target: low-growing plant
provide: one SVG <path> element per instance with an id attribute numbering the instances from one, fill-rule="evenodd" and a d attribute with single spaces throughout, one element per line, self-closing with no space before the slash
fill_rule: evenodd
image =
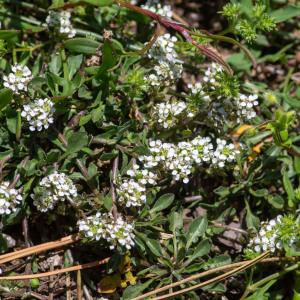
<path id="1" fill-rule="evenodd" d="M 0 8 L 0 68 L 2 76 L 0 94 L 0 208 L 1 222 L 0 251 L 4 253 L 19 247 L 29 248 L 0 256 L 3 276 L 0 280 L 0 290 L 5 300 L 23 296 L 64 300 L 63 292 L 71 300 L 71 287 L 77 285 L 77 299 L 96 297 L 100 299 L 299 299 L 299 203 L 300 197 L 299 90 L 297 18 L 300 14 L 299 3 L 291 4 L 280 1 L 233 1 L 213 6 L 215 15 L 224 26 L 220 32 L 193 27 L 180 11 L 190 10 L 183 4 L 170 4 L 159 1 L 92 0 L 14 1 L 2 0 Z M 69 247 L 64 253 L 52 250 L 61 246 Z M 62 293 L 58 278 L 68 286 Z M 50 275 L 50 285 L 41 279 Z M 31 278 L 30 286 L 21 280 Z M 78 271 L 77 276 L 70 275 L 69 271 Z M 199 9 L 198 14 L 210 19 Z M 13 259 L 20 264 L 8 264 Z M 44 257 L 38 254 L 48 250 Z"/>

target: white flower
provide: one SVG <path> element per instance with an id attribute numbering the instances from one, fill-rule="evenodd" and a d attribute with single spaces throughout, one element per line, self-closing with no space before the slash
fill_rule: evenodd
<path id="1" fill-rule="evenodd" d="M 217 167 L 222 168 L 225 166 L 226 162 L 232 162 L 237 158 L 235 157 L 239 154 L 239 150 L 235 149 L 235 148 L 234 144 L 230 143 L 228 145 L 226 141 L 221 139 L 216 139 L 217 147 L 214 152 L 213 154 L 212 163 L 214 166 L 219 166 Z"/>
<path id="2" fill-rule="evenodd" d="M 173 14 L 172 9 L 170 5 L 163 5 L 157 0 L 148 0 L 145 5 L 142 5 L 142 8 L 149 10 L 155 13 L 168 18 L 172 18 Z"/>
<path id="3" fill-rule="evenodd" d="M 257 234 L 249 241 L 249 243 L 248 247 L 253 248 L 255 252 L 260 253 L 269 250 L 273 253 L 282 250 L 282 245 L 279 239 L 279 235 L 278 224 L 274 219 L 267 222 L 262 222 L 261 224 L 261 228 Z"/>
<path id="4" fill-rule="evenodd" d="M 216 77 L 218 73 L 223 72 L 223 68 L 219 65 L 215 63 L 212 63 L 205 72 L 205 74 L 203 78 L 204 83 L 209 83 L 210 89 L 213 90 L 214 90 L 216 85 L 217 87 L 219 83 L 217 82 Z"/>
<path id="5" fill-rule="evenodd" d="M 134 206 L 132 207 L 140 206 L 146 202 L 146 189 L 144 185 L 140 184 L 136 181 L 133 179 L 128 179 L 130 180 L 124 179 L 121 184 L 117 186 L 116 190 L 119 197 L 119 203 L 121 204 L 125 204 L 127 208 L 128 207 Z"/>
<path id="6" fill-rule="evenodd" d="M 159 36 L 148 52 L 148 56 L 150 59 L 154 59 L 159 61 L 162 60 L 166 60 L 170 62 L 174 62 L 175 59 L 175 62 L 178 58 L 178 56 L 175 50 L 175 44 L 178 40 L 176 36 L 172 36 L 168 33 L 165 34 L 161 36 Z"/>
<path id="7" fill-rule="evenodd" d="M 133 232 L 134 226 L 126 222 L 119 216 L 115 221 L 111 214 L 106 213 L 102 214 L 99 211 L 96 215 L 87 217 L 86 219 L 78 221 L 79 230 L 84 237 L 90 240 L 94 240 L 98 241 L 100 240 L 104 240 L 110 244 L 110 249 L 114 249 L 118 246 L 123 247 L 129 250 L 134 246 L 134 238 L 135 236 Z"/>
<path id="8" fill-rule="evenodd" d="M 53 123 L 54 119 L 53 118 L 53 114 L 55 111 L 53 102 L 49 99 L 45 98 L 46 99 L 37 99 L 33 102 L 27 105 L 23 105 L 23 111 L 21 112 L 21 116 L 29 123 L 29 127 L 30 131 L 41 131 L 44 129 L 48 129 L 49 125 Z"/>
<path id="9" fill-rule="evenodd" d="M 145 81 L 149 83 L 152 87 L 166 86 L 171 86 L 176 80 L 180 78 L 183 70 L 182 64 L 178 62 L 171 63 L 168 61 L 164 60 L 160 60 L 157 65 L 154 66 L 152 73 L 145 75 Z"/>
<path id="10" fill-rule="evenodd" d="M 203 138 L 199 136 L 189 142 L 181 142 L 176 145 L 169 143 L 163 143 L 159 140 L 149 142 L 150 155 L 142 156 L 138 159 L 144 163 L 145 168 L 160 168 L 162 171 L 170 173 L 175 181 L 181 180 L 185 183 L 189 183 L 189 178 L 195 167 L 210 161 L 213 150 L 213 146 L 209 137 Z"/>
<path id="11" fill-rule="evenodd" d="M 177 125 L 180 120 L 179 116 L 182 115 L 181 117 L 188 117 L 186 112 L 187 106 L 185 102 L 181 101 L 174 100 L 166 103 L 160 103 L 154 106 L 152 114 L 152 123 L 157 125 L 166 129 L 174 126 Z"/>
<path id="12" fill-rule="evenodd" d="M 18 205 L 22 202 L 23 198 L 17 190 L 13 188 L 9 188 L 10 183 L 6 181 L 0 184 L 0 215 L 8 215 L 16 211 Z"/>
<path id="13" fill-rule="evenodd" d="M 127 171 L 126 174 L 138 182 L 139 184 L 144 185 L 156 185 L 157 175 L 147 169 L 140 169 L 139 165 L 135 164 L 134 164 L 132 168 Z"/>
<path id="14" fill-rule="evenodd" d="M 150 171 L 146 169 L 141 170 L 136 163 L 132 168 L 127 171 L 127 175 L 131 177 L 130 179 L 118 179 L 117 186 L 116 190 L 119 198 L 118 201 L 119 203 L 124 205 L 127 207 L 137 207 L 143 205 L 146 201 L 146 185 L 152 185 L 156 184 L 157 175 Z"/>
<path id="15" fill-rule="evenodd" d="M 194 84 L 188 84 L 188 88 L 190 89 L 192 95 L 196 96 L 206 101 L 210 101 L 211 100 L 209 95 L 206 93 L 201 82 L 197 82 Z"/>
<path id="16" fill-rule="evenodd" d="M 54 208 L 58 201 L 63 201 L 68 200 L 73 201 L 77 196 L 77 190 L 71 179 L 67 177 L 67 174 L 55 172 L 43 178 L 40 182 L 38 188 L 36 188 L 34 194 L 31 195 L 34 201 L 34 205 L 38 208 L 37 209 L 43 212 L 50 210 Z"/>
<path id="17" fill-rule="evenodd" d="M 285 247 L 290 247 L 296 251 L 299 251 L 299 243 L 300 225 L 297 216 L 291 215 L 287 215 L 283 216 L 279 215 L 274 219 L 270 220 L 271 221 L 261 223 L 261 227 L 258 233 L 249 241 L 248 248 L 253 249 L 255 252 L 260 253 L 264 251 L 270 250 L 273 254 L 283 252 L 285 249 Z"/>
<path id="18" fill-rule="evenodd" d="M 254 109 L 259 104 L 257 100 L 258 96 L 256 95 L 251 95 L 247 96 L 243 94 L 239 94 L 239 95 L 235 100 L 237 116 L 237 122 L 241 122 L 245 120 L 250 120 L 256 117 L 256 113 Z"/>
<path id="19" fill-rule="evenodd" d="M 71 13 L 68 11 L 59 11 L 61 12 L 50 11 L 49 14 L 46 19 L 46 24 L 50 27 L 57 27 L 58 33 L 69 38 L 73 38 L 76 34 L 76 31 L 73 27 L 71 21 Z"/>
<path id="20" fill-rule="evenodd" d="M 17 64 L 11 67 L 12 72 L 7 76 L 5 74 L 3 77 L 4 83 L 4 87 L 5 87 L 12 90 L 15 94 L 18 94 L 23 91 L 27 92 L 27 87 L 28 83 L 32 80 L 32 77 L 31 72 L 27 66 L 23 66 Z"/>
<path id="21" fill-rule="evenodd" d="M 183 70 L 182 62 L 178 58 L 178 56 L 175 50 L 175 45 L 177 38 L 168 33 L 159 37 L 155 42 L 150 49 L 147 56 L 157 62 L 153 69 L 152 73 L 145 76 L 145 81 L 149 82 L 152 87 L 165 86 L 169 86 L 173 84 L 176 80 L 180 78 Z"/>

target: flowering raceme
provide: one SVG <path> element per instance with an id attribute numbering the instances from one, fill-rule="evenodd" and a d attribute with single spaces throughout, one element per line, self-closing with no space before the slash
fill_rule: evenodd
<path id="1" fill-rule="evenodd" d="M 110 249 L 114 249 L 119 246 L 129 250 L 134 246 L 134 238 L 135 236 L 133 232 L 134 226 L 130 224 L 125 221 L 120 217 L 115 220 L 111 214 L 107 213 L 102 213 L 98 212 L 96 215 L 90 216 L 83 220 L 78 221 L 79 230 L 83 236 L 89 240 L 97 240 L 95 241 L 103 240 L 110 244 Z"/>
<path id="2" fill-rule="evenodd" d="M 284 247 L 288 247 L 292 248 L 299 247 L 298 242 L 299 244 L 300 232 L 300 225 L 298 220 L 296 220 L 294 216 L 290 215 L 283 216 L 279 214 L 275 219 L 269 220 L 271 221 L 261 223 L 261 227 L 259 231 L 250 241 L 248 245 L 248 249 L 258 253 L 264 252 L 270 250 L 273 254 L 282 252 L 284 249 Z"/>
<path id="3" fill-rule="evenodd" d="M 168 129 L 176 126 L 184 120 L 186 122 L 194 119 L 197 115 L 201 116 L 206 115 L 207 121 L 206 125 L 214 128 L 215 131 L 221 132 L 223 128 L 223 123 L 232 122 L 230 126 L 234 126 L 239 123 L 252 120 L 256 115 L 255 107 L 258 106 L 258 95 L 245 95 L 237 92 L 231 95 L 230 89 L 226 86 L 227 76 L 220 65 L 213 63 L 206 70 L 202 81 L 192 84 L 188 84 L 189 93 L 186 97 L 186 101 L 180 101 L 173 98 L 163 103 L 156 104 L 152 110 L 150 121 L 150 125 L 166 129 Z M 181 72 L 162 73 L 160 68 L 164 63 L 166 66 L 165 71 L 169 72 L 172 65 L 177 65 L 168 62 L 168 54 L 174 57 L 173 61 L 176 61 L 177 53 L 173 54 L 173 46 L 172 42 L 169 47 L 167 42 L 160 41 L 159 43 L 165 46 L 160 47 L 153 46 L 149 53 L 149 57 L 156 58 L 165 57 L 165 60 L 160 59 L 154 69 L 155 72 L 146 76 L 150 85 L 155 86 L 161 86 L 163 81 L 163 86 L 169 86 L 177 80 L 172 74 L 181 74 Z M 223 90 L 227 91 L 228 95 L 224 95 Z M 164 40 L 164 35 L 161 39 Z"/>
<path id="4" fill-rule="evenodd" d="M 181 120 L 188 117 L 192 117 L 194 115 L 190 112 L 187 117 L 186 112 L 186 110 L 187 106 L 185 102 L 175 100 L 165 103 L 160 103 L 154 106 L 151 118 L 153 124 L 157 124 L 159 127 L 163 127 L 165 129 L 170 128 L 178 124 L 180 120 Z"/>
<path id="5" fill-rule="evenodd" d="M 29 127 L 30 131 L 42 131 L 44 127 L 44 129 L 48 129 L 49 125 L 53 123 L 54 119 L 53 118 L 53 114 L 55 111 L 54 106 L 53 108 L 54 104 L 50 99 L 44 98 L 46 99 L 37 99 L 33 102 L 27 105 L 23 105 L 23 110 L 21 114 L 22 117 L 26 119 L 29 124 Z"/>
<path id="6" fill-rule="evenodd" d="M 146 5 L 142 5 L 142 8 L 149 10 L 155 13 L 165 17 L 172 18 L 173 14 L 173 13 L 172 9 L 170 5 L 165 5 L 161 4 L 159 0 L 149 0 L 144 4 Z"/>
<path id="7" fill-rule="evenodd" d="M 73 27 L 71 21 L 71 13 L 68 11 L 54 12 L 56 11 L 50 11 L 49 14 L 46 19 L 46 24 L 50 27 L 58 28 L 57 29 L 59 34 L 60 34 L 69 38 L 73 38 L 76 34 L 76 30 Z"/>
<path id="8" fill-rule="evenodd" d="M 67 200 L 72 202 L 77 196 L 77 190 L 71 179 L 67 177 L 67 174 L 55 172 L 43 178 L 40 182 L 38 187 L 34 189 L 34 194 L 31 194 L 32 199 L 34 200 L 34 204 L 39 211 L 45 212 L 54 208 L 58 201 L 65 201 Z"/>
<path id="9" fill-rule="evenodd" d="M 150 49 L 147 56 L 155 62 L 152 73 L 145 75 L 145 81 L 149 82 L 150 86 L 156 87 L 163 86 L 169 86 L 173 84 L 176 80 L 180 78 L 183 70 L 182 62 L 178 58 L 178 56 L 175 50 L 175 43 L 177 42 L 177 38 L 167 33 L 157 38 L 157 39 Z"/>
<path id="10" fill-rule="evenodd" d="M 141 170 L 136 163 L 132 168 L 128 170 L 126 174 L 131 177 L 130 179 L 124 178 L 118 180 L 116 190 L 119 197 L 118 201 L 121 205 L 125 205 L 127 207 L 136 207 L 140 206 L 146 202 L 146 185 L 152 185 L 156 184 L 156 180 L 157 178 L 156 174 L 155 174 L 150 171 L 146 169 Z"/>
<path id="11" fill-rule="evenodd" d="M 8 215 L 16 211 L 17 207 L 21 203 L 23 199 L 21 195 L 16 189 L 12 188 L 9 187 L 10 183 L 6 181 L 5 181 L 0 184 L 0 215 Z"/>
<path id="12" fill-rule="evenodd" d="M 5 87 L 11 90 L 16 94 L 20 94 L 20 92 L 26 92 L 28 83 L 32 80 L 32 76 L 31 72 L 27 66 L 24 66 L 16 64 L 16 65 L 12 66 L 11 71 L 12 71 L 8 76 L 4 75 L 3 77 L 4 83 L 4 87 Z"/>
<path id="13" fill-rule="evenodd" d="M 213 154 L 212 161 L 212 165 L 217 166 L 220 168 L 224 167 L 226 162 L 233 162 L 238 154 L 239 154 L 239 150 L 235 149 L 235 148 L 234 144 L 230 143 L 228 145 L 226 141 L 221 139 L 217 139 L 216 142 L 217 145 L 216 149 Z"/>
<path id="14" fill-rule="evenodd" d="M 170 172 L 176 181 L 181 180 L 185 183 L 189 183 L 189 175 L 193 172 L 194 168 L 205 163 L 209 164 L 211 162 L 213 166 L 217 166 L 221 168 L 225 167 L 225 162 L 229 163 L 235 160 L 236 156 L 240 152 L 234 148 L 234 145 L 223 140 L 217 139 L 217 145 L 216 150 L 213 149 L 213 145 L 209 137 L 202 137 L 198 136 L 189 142 L 179 142 L 178 144 L 164 143 L 159 140 L 149 142 L 150 150 L 150 155 L 140 156 L 139 160 L 144 163 L 145 168 L 158 168 L 165 172 Z"/>

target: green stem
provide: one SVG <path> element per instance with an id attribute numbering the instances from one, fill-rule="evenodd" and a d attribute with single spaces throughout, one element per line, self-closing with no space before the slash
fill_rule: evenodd
<path id="1" fill-rule="evenodd" d="M 295 68 L 293 67 L 291 68 L 290 68 L 286 77 L 283 84 L 283 93 L 286 94 L 288 93 L 288 85 L 293 73 Z"/>
<path id="2" fill-rule="evenodd" d="M 4 12 L 0 12 L 0 15 L 6 16 L 14 19 L 20 20 L 27 23 L 38 26 L 42 26 L 42 23 L 40 21 L 32 19 L 22 16 L 17 15 L 12 13 Z"/>
<path id="3" fill-rule="evenodd" d="M 300 263 L 298 263 L 286 268 L 282 271 L 274 273 L 255 283 L 249 286 L 248 286 L 243 295 L 241 298 L 241 300 L 245 299 L 248 295 L 249 294 L 254 291 L 261 286 L 267 283 L 272 280 L 276 280 L 288 273 L 292 271 L 296 270 L 300 267 Z"/>
<path id="4" fill-rule="evenodd" d="M 40 7 L 36 5 L 30 3 L 17 0 L 6 0 L 4 1 L 8 4 L 17 4 L 23 7 L 32 9 L 38 11 L 42 13 L 47 13 L 47 10 Z"/>
<path id="5" fill-rule="evenodd" d="M 198 32 L 194 32 L 190 31 L 190 34 L 196 36 L 204 38 L 208 38 L 214 40 L 221 41 L 225 42 L 230 43 L 237 46 L 243 50 L 247 57 L 251 60 L 254 67 L 258 66 L 257 65 L 256 60 L 250 51 L 243 45 L 239 42 L 235 40 L 232 38 L 220 35 L 216 35 L 204 32 L 200 33 Z"/>
<path id="6" fill-rule="evenodd" d="M 294 284 L 294 289 L 293 300 L 299 300 L 300 298 L 300 270 L 298 269 L 297 269 L 294 274 L 295 281 Z"/>
<path id="7" fill-rule="evenodd" d="M 66 55 L 64 49 L 62 49 L 61 52 L 61 56 L 63 63 L 63 69 L 64 75 L 64 79 L 69 80 L 69 68 L 67 62 Z"/>

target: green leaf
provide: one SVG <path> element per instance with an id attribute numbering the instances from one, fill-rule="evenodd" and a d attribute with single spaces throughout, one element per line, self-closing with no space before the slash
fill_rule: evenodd
<path id="1" fill-rule="evenodd" d="M 86 133 L 84 132 L 75 132 L 74 131 L 68 140 L 67 154 L 68 153 L 74 153 L 78 152 L 83 148 L 88 145 L 88 137 Z"/>
<path id="2" fill-rule="evenodd" d="M 277 23 L 282 22 L 283 22 L 292 18 L 300 15 L 300 7 L 296 6 L 287 6 L 285 7 L 274 11 L 269 15 L 274 18 Z"/>
<path id="3" fill-rule="evenodd" d="M 209 240 L 207 239 L 203 240 L 202 240 L 195 249 L 193 253 L 188 259 L 188 264 L 189 264 L 196 259 L 203 256 L 208 254 L 209 253 L 211 248 L 211 244 Z"/>
<path id="4" fill-rule="evenodd" d="M 106 211 L 110 211 L 113 205 L 113 201 L 111 195 L 112 194 L 109 194 L 105 196 L 104 199 L 104 207 L 108 210 Z"/>
<path id="5" fill-rule="evenodd" d="M 300 100 L 296 97 L 292 97 L 285 93 L 283 99 L 285 102 L 293 108 L 298 109 L 300 108 Z"/>
<path id="6" fill-rule="evenodd" d="M 17 111 L 12 110 L 8 110 L 6 116 L 6 120 L 7 126 L 10 132 L 14 134 L 18 133 L 17 132 L 18 126 L 18 115 Z"/>
<path id="7" fill-rule="evenodd" d="M 296 157 L 295 155 L 294 160 L 294 168 L 297 175 L 300 175 L 300 157 Z"/>
<path id="8" fill-rule="evenodd" d="M 210 268 L 208 269 L 216 268 L 222 266 L 227 265 L 231 263 L 231 259 L 230 256 L 226 255 L 219 255 L 209 259 L 204 265 L 203 263 L 203 268 L 206 269 Z"/>
<path id="9" fill-rule="evenodd" d="M 209 285 L 208 285 L 203 288 L 203 291 L 209 291 L 211 294 L 212 292 L 219 293 L 224 293 L 226 292 L 226 288 L 224 284 L 222 283 L 214 283 Z"/>
<path id="10" fill-rule="evenodd" d="M 3 234 L 0 234 L 0 253 L 3 253 L 7 251 L 8 249 L 7 240 Z"/>
<path id="11" fill-rule="evenodd" d="M 169 230 L 174 233 L 175 232 L 180 229 L 182 229 L 183 225 L 183 220 L 182 211 L 180 212 L 172 212 L 170 216 L 169 217 L 169 221 L 170 225 L 169 226 Z"/>
<path id="12" fill-rule="evenodd" d="M 30 280 L 30 284 L 31 288 L 36 289 L 40 286 L 40 282 L 38 278 L 35 278 Z"/>
<path id="13" fill-rule="evenodd" d="M 246 212 L 247 210 L 246 218 L 246 222 L 247 226 L 249 229 L 252 228 L 256 230 L 259 226 L 260 222 L 259 218 L 255 216 L 252 212 L 248 202 L 249 201 L 245 201 L 246 205 Z"/>
<path id="14" fill-rule="evenodd" d="M 55 74 L 59 74 L 60 71 L 62 67 L 62 60 L 60 55 L 59 54 L 55 54 L 51 56 L 51 60 L 49 64 L 49 68 L 50 72 Z"/>
<path id="15" fill-rule="evenodd" d="M 80 6 L 84 4 L 93 5 L 93 6 L 102 7 L 111 5 L 115 1 L 111 0 L 72 0 L 68 2 L 73 5 L 76 6 Z M 51 9 L 56 9 L 63 8 L 65 4 L 63 0 L 56 0 L 58 1 L 53 1 L 54 3 L 48 8 Z"/>
<path id="16" fill-rule="evenodd" d="M 108 153 L 104 153 L 100 156 L 100 160 L 105 161 L 110 160 L 118 156 L 119 154 L 118 150 L 113 152 Z"/>
<path id="17" fill-rule="evenodd" d="M 187 249 L 195 242 L 197 242 L 198 238 L 204 236 L 205 233 L 207 228 L 208 224 L 206 216 L 202 216 L 204 217 L 200 217 L 192 221 L 190 225 L 188 230 L 187 237 L 186 249 Z"/>
<path id="18" fill-rule="evenodd" d="M 71 80 L 75 74 L 79 69 L 82 63 L 83 59 L 83 55 L 78 55 L 74 56 L 69 56 L 67 60 L 68 68 L 69 66 L 69 80 Z"/>
<path id="19" fill-rule="evenodd" d="M 147 238 L 146 237 L 145 242 L 152 254 L 153 254 L 158 257 L 162 255 L 161 248 L 160 244 L 158 240 L 150 239 L 151 238 Z"/>
<path id="20" fill-rule="evenodd" d="M 294 207 L 295 195 L 294 191 L 293 186 L 290 180 L 287 172 L 285 170 L 283 173 L 283 185 L 286 192 L 288 196 L 288 203 L 289 207 Z"/>
<path id="21" fill-rule="evenodd" d="M 112 5 L 114 1 L 112 0 L 82 0 L 84 1 L 80 1 L 91 5 L 92 5 L 100 7 L 107 6 L 111 5 L 111 3 Z"/>
<path id="22" fill-rule="evenodd" d="M 284 200 L 281 196 L 277 195 L 276 196 L 270 195 L 268 197 L 268 201 L 271 205 L 277 209 L 282 209 L 284 206 Z"/>
<path id="23" fill-rule="evenodd" d="M 241 71 L 249 71 L 252 65 L 250 61 L 246 57 L 244 53 L 236 53 L 231 55 L 227 58 L 227 62 L 233 66 L 234 66 L 236 70 Z"/>
<path id="24" fill-rule="evenodd" d="M 115 65 L 117 61 L 115 53 L 111 42 L 106 40 L 101 50 L 102 50 L 102 63 L 97 73 L 97 77 L 101 77 L 107 70 L 111 68 Z"/>
<path id="25" fill-rule="evenodd" d="M 161 196 L 156 202 L 154 206 L 151 210 L 151 213 L 154 213 L 162 210 L 165 209 L 171 205 L 175 198 L 174 194 L 169 193 Z"/>
<path id="26" fill-rule="evenodd" d="M 107 273 L 110 274 L 111 274 L 118 270 L 118 269 L 122 262 L 122 255 L 118 254 L 120 253 L 115 253 L 109 260 L 107 264 Z"/>
<path id="27" fill-rule="evenodd" d="M 18 35 L 21 32 L 18 30 L 0 30 L 0 39 L 4 40 L 8 40 Z"/>
<path id="28" fill-rule="evenodd" d="M 230 195 L 230 191 L 229 187 L 226 187 L 220 186 L 214 190 L 214 194 L 215 193 L 223 198 L 228 197 L 226 196 Z"/>
<path id="29" fill-rule="evenodd" d="M 99 46 L 99 42 L 92 40 L 88 38 L 72 38 L 74 39 L 70 39 L 64 42 L 65 48 L 72 52 L 86 54 L 95 54 Z"/>
<path id="30" fill-rule="evenodd" d="M 146 282 L 142 284 L 137 284 L 133 286 L 128 286 L 125 290 L 123 294 L 121 299 L 124 300 L 129 300 L 134 298 L 140 295 L 155 279 L 151 279 Z"/>
<path id="31" fill-rule="evenodd" d="M 13 97 L 13 92 L 9 89 L 5 88 L 0 90 L 0 110 L 2 110 L 4 108 L 12 101 Z"/>
<path id="32" fill-rule="evenodd" d="M 264 285 L 265 286 L 256 289 L 253 295 L 252 295 L 244 299 L 246 300 L 250 300 L 267 299 L 272 299 L 268 297 L 268 298 L 265 297 L 265 293 L 269 290 L 271 286 L 275 284 L 278 281 L 276 280 L 272 280 L 268 282 Z"/>
<path id="33" fill-rule="evenodd" d="M 262 189 L 254 190 L 250 188 L 249 190 L 250 194 L 251 194 L 256 197 L 267 197 L 268 195 L 268 190 L 266 189 Z"/>

